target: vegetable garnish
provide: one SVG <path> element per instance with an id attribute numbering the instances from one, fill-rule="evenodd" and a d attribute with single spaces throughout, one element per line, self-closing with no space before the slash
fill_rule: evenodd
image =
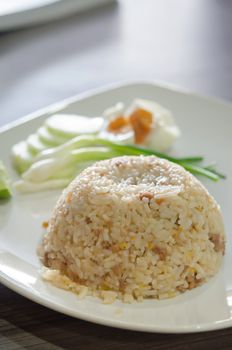
<path id="1" fill-rule="evenodd" d="M 157 157 L 166 159 L 181 166 L 193 174 L 203 176 L 213 181 L 225 179 L 225 175 L 216 170 L 215 164 L 205 165 L 203 156 L 195 156 L 178 158 L 167 154 L 177 138 L 182 134 L 176 123 L 171 111 L 153 101 L 135 98 L 129 106 L 119 103 L 104 112 L 101 117 L 89 117 L 78 115 L 65 115 L 59 114 L 48 117 L 42 126 L 25 140 L 14 145 L 12 149 L 12 163 L 22 178 L 13 185 L 21 192 L 33 192 L 65 187 L 84 169 L 95 161 L 126 155 L 141 155 L 148 156 L 153 155 Z"/>
<path id="2" fill-rule="evenodd" d="M 10 189 L 8 176 L 6 170 L 6 169 L 1 161 L 0 162 L 0 199 L 5 199 L 10 197 L 11 195 L 11 191 Z"/>
<path id="3" fill-rule="evenodd" d="M 190 172 L 195 175 L 200 175 L 208 178 L 214 181 L 218 181 L 220 179 L 225 179 L 226 177 L 225 175 L 219 172 L 215 169 L 214 165 L 208 166 L 204 166 L 200 164 L 204 159 L 202 156 L 186 157 L 182 158 L 172 157 L 166 154 L 143 148 L 135 146 L 117 144 L 107 140 L 97 140 L 102 144 L 106 145 L 111 148 L 122 152 L 121 154 L 130 155 L 154 155 L 160 158 L 163 158 L 178 164 L 180 165 Z"/>
<path id="4" fill-rule="evenodd" d="M 61 187 L 65 184 L 71 182 L 74 177 L 89 164 L 96 161 L 124 155 L 143 155 L 145 156 L 152 155 L 169 160 L 180 165 L 193 174 L 203 176 L 211 180 L 216 181 L 226 177 L 217 171 L 214 165 L 206 166 L 202 165 L 203 157 L 199 156 L 187 157 L 180 158 L 171 156 L 145 148 L 129 145 L 124 145 L 117 143 L 92 135 L 84 135 L 75 137 L 64 144 L 57 147 L 45 150 L 39 153 L 32 164 L 22 175 L 22 180 L 16 183 L 16 188 L 21 191 L 25 192 L 38 191 L 45 189 Z"/>

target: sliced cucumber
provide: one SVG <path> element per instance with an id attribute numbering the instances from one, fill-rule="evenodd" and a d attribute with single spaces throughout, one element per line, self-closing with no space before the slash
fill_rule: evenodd
<path id="1" fill-rule="evenodd" d="M 61 136 L 69 139 L 79 135 L 88 134 L 95 134 L 99 132 L 102 128 L 104 122 L 103 118 L 99 117 L 92 118 L 88 117 L 81 116 L 75 115 L 66 115 L 58 114 L 52 116 L 46 120 L 45 124 L 49 130 L 52 134 Z"/>
<path id="2" fill-rule="evenodd" d="M 29 136 L 26 141 L 29 149 L 32 153 L 37 154 L 44 150 L 49 148 L 49 146 L 41 141 L 41 140 L 37 134 L 33 134 Z"/>
<path id="3" fill-rule="evenodd" d="M 2 162 L 0 160 L 0 199 L 5 199 L 11 196 L 11 191 L 10 189 L 8 176 L 5 168 Z"/>
<path id="4" fill-rule="evenodd" d="M 15 168 L 19 173 L 23 173 L 25 171 L 29 168 L 33 161 L 34 156 L 32 152 L 30 150 L 26 141 L 23 141 L 19 143 L 14 145 L 12 148 L 12 158 L 13 164 Z"/>
<path id="5" fill-rule="evenodd" d="M 52 147 L 58 146 L 66 142 L 67 142 L 67 138 L 62 137 L 57 135 L 52 134 L 48 129 L 46 126 L 42 126 L 42 127 L 38 129 L 37 134 L 41 142 L 45 144 L 49 147 L 54 146 Z"/>

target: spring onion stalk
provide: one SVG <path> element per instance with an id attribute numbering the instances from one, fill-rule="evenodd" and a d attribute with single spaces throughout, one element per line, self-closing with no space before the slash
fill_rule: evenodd
<path id="1" fill-rule="evenodd" d="M 104 139 L 97 137 L 93 135 L 85 135 L 81 136 L 78 136 L 61 145 L 57 147 L 45 150 L 40 153 L 34 160 L 39 160 L 60 156 L 65 154 L 69 151 L 77 149 L 84 147 L 97 146 L 105 146 L 109 147 L 113 149 L 121 154 L 140 155 L 154 155 L 158 157 L 166 159 L 176 163 L 181 162 L 199 162 L 203 160 L 203 157 L 197 156 L 198 157 L 176 158 L 172 157 L 162 153 L 140 147 L 129 145 L 124 145 L 120 144 Z"/>
<path id="2" fill-rule="evenodd" d="M 104 145 L 112 148 L 124 154 L 129 153 L 127 154 L 142 155 L 155 155 L 156 157 L 163 158 L 176 163 L 185 162 L 190 162 L 194 163 L 195 162 L 199 162 L 203 160 L 203 157 L 199 156 L 180 158 L 172 157 L 166 154 L 158 152 L 148 149 L 141 147 L 129 145 L 123 145 L 112 142 L 108 140 L 96 138 L 96 142 L 102 145 Z"/>
<path id="3" fill-rule="evenodd" d="M 41 152 L 35 157 L 35 161 L 46 159 L 53 157 L 59 157 L 57 156 L 67 155 L 67 152 L 85 147 L 95 146 L 97 144 L 96 139 L 96 137 L 92 135 L 84 135 L 82 136 L 78 136 L 74 138 L 59 146 L 53 148 L 47 149 Z"/>
<path id="4" fill-rule="evenodd" d="M 60 174 L 62 178 L 62 172 L 64 168 L 69 169 L 73 169 L 78 163 L 82 163 L 84 162 L 102 160 L 114 157 L 119 155 L 118 153 L 111 149 L 104 147 L 89 147 L 87 148 L 83 148 L 71 151 L 65 156 L 61 157 L 56 157 L 48 159 L 41 160 L 32 164 L 32 165 L 22 176 L 23 180 L 35 182 L 40 182 L 45 181 L 54 177 L 54 174 Z"/>
<path id="5" fill-rule="evenodd" d="M 111 158 L 124 155 L 152 155 L 163 158 L 178 164 L 195 175 L 199 175 L 204 176 L 216 182 L 221 178 L 225 178 L 225 176 L 217 171 L 214 164 L 206 166 L 200 165 L 204 158 L 199 156 L 180 158 L 172 157 L 166 154 L 158 152 L 148 149 L 136 146 L 119 144 L 93 135 L 82 135 L 74 138 L 64 144 L 54 148 L 42 151 L 35 159 L 34 163 L 22 175 L 22 179 L 14 185 L 21 192 L 33 192 L 64 187 L 86 166 L 95 161 Z"/>
<path id="6" fill-rule="evenodd" d="M 179 165 L 183 166 L 183 167 L 187 170 L 193 174 L 195 175 L 199 175 L 204 176 L 214 181 L 218 181 L 220 177 L 213 171 L 209 170 L 206 168 L 198 166 L 194 164 L 191 164 L 183 163 Z"/>
<path id="7" fill-rule="evenodd" d="M 25 172 L 22 174 L 22 178 L 27 181 L 40 182 L 44 181 L 51 178 L 59 178 L 68 177 L 69 173 L 72 172 L 73 167 L 70 166 L 71 161 L 71 157 L 69 154 L 67 157 L 61 158 L 54 158 L 43 160 L 33 163 L 31 167 Z"/>
<path id="8" fill-rule="evenodd" d="M 220 179 L 226 179 L 226 176 L 218 171 L 218 170 L 215 169 L 216 164 L 215 163 L 208 165 L 203 168 L 206 169 L 210 171 L 211 172 L 212 172 L 218 176 L 219 176 Z"/>
<path id="9" fill-rule="evenodd" d="M 5 199 L 10 197 L 11 196 L 11 192 L 9 182 L 8 176 L 5 168 L 2 162 L 0 160 L 0 199 Z"/>
<path id="10" fill-rule="evenodd" d="M 39 182 L 35 182 L 22 179 L 17 181 L 14 184 L 14 188 L 15 186 L 16 190 L 22 193 L 28 193 L 37 192 L 55 189 L 62 188 L 66 187 L 72 180 L 74 178 L 62 178 L 60 179 L 53 179 L 45 181 Z"/>
<path id="11" fill-rule="evenodd" d="M 103 145 L 110 147 L 116 151 L 121 152 L 121 154 L 132 155 L 153 155 L 160 158 L 166 159 L 170 161 L 180 165 L 190 172 L 195 175 L 200 175 L 208 178 L 214 181 L 218 181 L 220 178 L 225 180 L 226 176 L 220 173 L 215 169 L 213 165 L 209 167 L 205 167 L 198 164 L 204 160 L 204 158 L 200 156 L 188 157 L 180 158 L 172 157 L 166 154 L 158 152 L 144 148 L 136 147 L 138 146 L 125 145 L 117 144 L 110 141 L 101 139 L 97 139 L 97 142 Z"/>

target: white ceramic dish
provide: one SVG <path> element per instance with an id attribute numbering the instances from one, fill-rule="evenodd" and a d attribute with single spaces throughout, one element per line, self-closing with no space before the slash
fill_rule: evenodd
<path id="1" fill-rule="evenodd" d="M 0 31 L 5 31 L 33 25 L 42 23 L 61 18 L 67 16 L 72 15 L 75 13 L 95 7 L 97 7 L 112 1 L 113 0 L 32 0 L 0 0 Z"/>
<path id="2" fill-rule="evenodd" d="M 232 123 L 232 106 L 222 102 L 201 97 L 148 83 L 134 83 L 101 90 L 64 101 L 33 114 L 11 125 L 4 127 L 0 132 L 0 157 L 7 165 L 13 178 L 17 177 L 12 168 L 10 162 L 10 150 L 12 145 L 22 139 L 39 127 L 48 114 L 60 109 L 64 112 L 71 112 L 89 115 L 98 115 L 107 107 L 119 101 L 129 103 L 133 98 L 138 97 L 155 100 L 172 110 L 183 133 L 173 152 L 177 155 L 204 155 L 209 162 L 216 160 L 220 169 L 228 175 L 227 180 L 216 183 L 204 180 L 205 185 L 221 205 L 225 222 L 227 237 L 227 248 L 223 265 L 218 275 L 205 285 L 172 299 L 161 301 L 155 301 L 151 300 L 133 304 L 124 304 L 118 301 L 111 305 L 103 305 L 100 300 L 90 297 L 80 300 L 73 294 L 54 287 L 42 281 L 39 275 L 40 264 L 36 254 L 36 248 L 42 237 L 42 230 L 41 223 L 49 218 L 50 213 L 60 192 L 46 192 L 39 194 L 23 195 L 15 194 L 9 202 L 0 202 L 0 278 L 2 283 L 17 292 L 34 301 L 50 308 L 75 317 L 97 323 L 120 328 L 152 332 L 168 332 L 173 333 L 194 332 L 224 328 L 232 326 L 232 279 L 231 268 L 232 264 L 231 243 L 232 224 L 230 220 L 231 212 L 232 184 L 232 166 L 231 157 L 232 141 L 231 137 Z"/>

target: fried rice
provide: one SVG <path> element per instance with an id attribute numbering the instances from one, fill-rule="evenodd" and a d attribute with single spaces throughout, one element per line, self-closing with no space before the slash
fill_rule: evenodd
<path id="1" fill-rule="evenodd" d="M 86 169 L 64 190 L 52 214 L 40 251 L 40 256 L 46 268 L 43 272 L 43 278 L 59 287 L 75 292 L 81 297 L 92 295 L 102 298 L 105 303 L 110 303 L 118 298 L 125 302 L 141 301 L 146 298 L 164 299 L 172 297 L 203 284 L 219 270 L 225 250 L 225 239 L 223 221 L 219 206 L 200 182 L 192 175 L 181 167 L 166 160 L 150 156 L 125 156 L 98 162 Z"/>

